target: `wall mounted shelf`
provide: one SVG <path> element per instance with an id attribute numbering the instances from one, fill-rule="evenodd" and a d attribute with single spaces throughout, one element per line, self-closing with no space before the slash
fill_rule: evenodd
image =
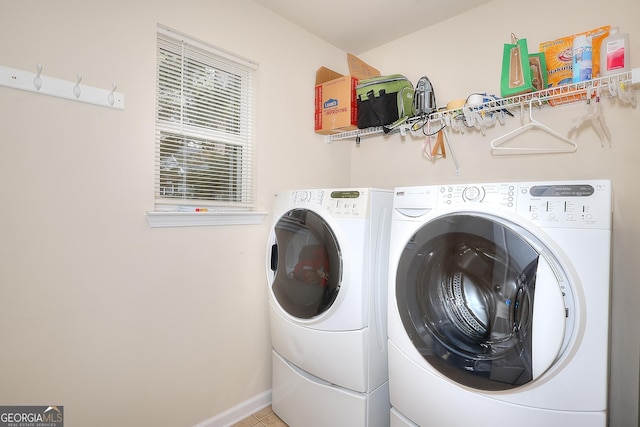
<path id="1" fill-rule="evenodd" d="M 584 100 L 590 91 L 597 88 L 601 91 L 607 91 L 609 95 L 622 97 L 622 93 L 629 93 L 628 85 L 640 83 L 640 68 L 636 68 L 631 71 L 594 79 L 578 83 L 574 83 L 515 96 L 491 100 L 483 103 L 470 106 L 465 105 L 461 110 L 440 110 L 431 114 L 426 118 L 411 118 L 404 124 L 393 130 L 389 134 L 401 133 L 403 135 L 411 131 L 416 122 L 428 120 L 444 120 L 448 124 L 453 116 L 474 112 L 489 113 L 525 107 L 532 99 L 551 104 L 555 103 L 562 104 Z M 355 139 L 358 144 L 361 138 L 383 134 L 383 127 L 373 127 L 375 128 L 359 129 L 333 134 L 325 135 L 325 143 L 348 139 Z M 635 103 L 635 95 L 632 102 Z"/>

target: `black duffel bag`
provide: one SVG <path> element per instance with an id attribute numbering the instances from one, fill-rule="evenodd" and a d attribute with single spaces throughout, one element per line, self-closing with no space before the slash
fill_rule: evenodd
<path id="1" fill-rule="evenodd" d="M 382 76 L 361 80 L 356 87 L 356 93 L 358 112 L 358 128 L 363 129 L 371 127 L 383 126 L 386 133 L 413 115 L 413 103 L 414 89 L 412 84 L 405 76 L 398 74 Z"/>

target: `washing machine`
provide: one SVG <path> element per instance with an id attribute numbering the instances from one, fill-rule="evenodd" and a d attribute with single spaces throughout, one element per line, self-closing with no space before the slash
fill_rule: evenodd
<path id="1" fill-rule="evenodd" d="M 513 182 L 395 188 L 390 247 L 388 322 L 391 426 L 448 426 L 534 427 L 547 426 L 603 427 L 607 426 L 608 355 L 610 308 L 610 264 L 612 201 L 611 182 L 602 180 L 548 182 Z"/>
<path id="2" fill-rule="evenodd" d="M 387 302 L 388 255 L 393 191 L 365 188 L 299 190 L 277 193 L 274 201 L 272 226 L 267 246 L 267 273 L 270 327 L 272 346 L 272 408 L 291 427 L 361 426 L 382 427 L 389 425 L 390 408 L 388 390 L 387 347 Z"/>

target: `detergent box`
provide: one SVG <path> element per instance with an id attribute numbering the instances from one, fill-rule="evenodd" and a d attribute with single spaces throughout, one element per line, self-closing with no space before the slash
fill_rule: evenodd
<path id="1" fill-rule="evenodd" d="M 585 35 L 591 40 L 592 48 L 592 75 L 597 78 L 600 74 L 600 47 L 602 40 L 608 36 L 611 26 L 607 25 L 584 32 L 559 38 L 555 40 L 540 43 L 540 52 L 544 53 L 546 63 L 548 87 L 552 88 L 572 83 L 573 69 L 572 71 L 573 49 L 573 42 L 574 38 L 580 35 Z M 555 105 L 569 101 L 576 101 L 569 96 L 566 100 L 550 100 L 550 105 Z"/>
<path id="2" fill-rule="evenodd" d="M 315 132 L 322 134 L 330 134 L 357 129 L 358 112 L 356 94 L 355 89 L 359 80 L 379 76 L 380 72 L 352 54 L 347 54 L 349 74 L 344 75 L 322 66 L 316 71 L 315 94 Z"/>

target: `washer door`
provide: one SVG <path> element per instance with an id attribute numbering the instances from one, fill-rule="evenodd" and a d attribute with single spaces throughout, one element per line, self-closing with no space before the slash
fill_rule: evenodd
<path id="1" fill-rule="evenodd" d="M 323 313 L 331 307 L 335 300 L 339 291 L 342 274 L 340 249 L 334 234 L 327 223 L 315 212 L 305 209 L 293 209 L 284 214 L 274 226 L 275 242 L 271 248 L 270 268 L 274 273 L 271 289 L 279 305 L 289 314 L 300 319 L 310 319 Z"/>
<path id="2" fill-rule="evenodd" d="M 453 213 L 426 223 L 406 245 L 399 260 L 396 279 L 396 298 L 401 319 L 411 341 L 427 362 L 445 376 L 460 384 L 480 390 L 507 390 L 529 383 L 546 371 L 557 359 L 566 340 L 567 311 L 560 282 L 566 280 L 557 264 L 551 265 L 543 244 L 523 228 L 504 220 L 481 214 Z"/>

